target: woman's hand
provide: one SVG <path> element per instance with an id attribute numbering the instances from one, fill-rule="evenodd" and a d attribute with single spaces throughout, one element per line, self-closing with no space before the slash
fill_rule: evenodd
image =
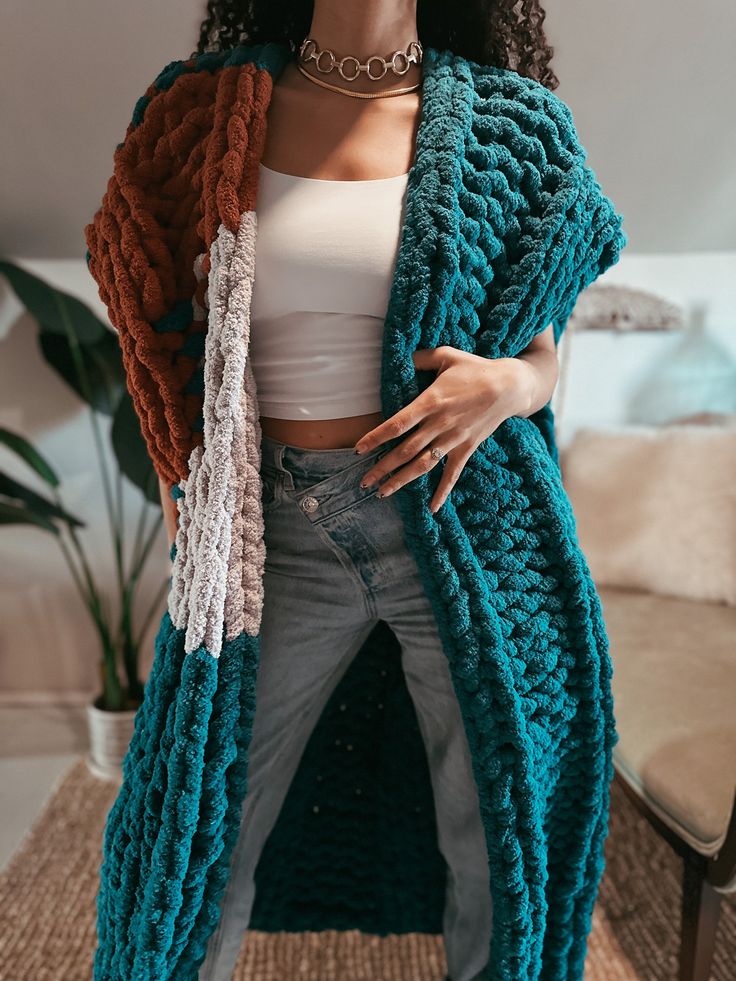
<path id="1" fill-rule="evenodd" d="M 437 447 L 446 461 L 440 481 L 429 506 L 434 514 L 444 502 L 474 449 L 506 419 L 514 415 L 529 416 L 549 401 L 558 378 L 558 364 L 551 323 L 517 357 L 490 359 L 447 346 L 415 351 L 412 357 L 417 370 L 437 370 L 437 378 L 411 403 L 367 433 L 355 444 L 356 452 L 366 452 L 383 443 L 413 431 L 381 458 L 364 476 L 361 487 L 379 483 L 386 474 L 397 471 L 381 485 L 379 496 L 386 497 L 411 480 L 431 470 L 439 461 L 431 456 L 432 447 Z"/>

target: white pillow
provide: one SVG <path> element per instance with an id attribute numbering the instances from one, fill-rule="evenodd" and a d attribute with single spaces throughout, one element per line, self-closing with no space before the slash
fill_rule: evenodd
<path id="1" fill-rule="evenodd" d="M 642 425 L 578 430 L 570 444 L 559 452 L 564 484 L 573 506 L 580 544 L 596 584 L 641 589 L 653 593 L 736 605 L 736 427 L 680 424 L 660 427 Z"/>

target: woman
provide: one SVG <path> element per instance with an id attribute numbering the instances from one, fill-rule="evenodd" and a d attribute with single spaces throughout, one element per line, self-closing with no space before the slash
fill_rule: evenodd
<path id="1" fill-rule="evenodd" d="M 571 979 L 581 973 L 587 919 L 600 872 L 613 732 L 603 623 L 557 474 L 549 404 L 557 377 L 556 343 L 579 291 L 613 262 L 624 243 L 619 219 L 583 162 L 568 112 L 547 90 L 553 79 L 538 4 L 463 7 L 316 0 L 314 7 L 210 3 L 197 56 L 167 66 L 137 106 L 102 207 L 87 230 L 90 265 L 118 330 L 133 399 L 160 479 L 174 569 L 154 667 L 126 763 L 126 780 L 107 824 L 95 976 L 230 979 L 246 929 L 254 924 L 295 930 L 360 927 L 370 932 L 421 932 L 441 923 L 451 981 L 547 976 Z M 343 75 L 324 71 L 327 48 L 342 60 Z M 390 785 L 392 823 L 382 823 Z M 393 68 L 374 70 L 394 50 Z M 312 806 L 318 781 L 330 784 Z M 219 51 L 202 53 L 215 34 Z"/>
<path id="2" fill-rule="evenodd" d="M 218 925 L 199 975 L 202 981 L 231 979 L 255 895 L 254 871 L 309 736 L 337 682 L 380 617 L 394 629 L 402 644 L 402 660 L 425 740 L 435 795 L 440 847 L 448 865 L 444 936 L 449 975 L 455 981 L 476 981 L 484 975 L 491 935 L 488 859 L 466 737 L 447 662 L 416 564 L 404 542 L 402 522 L 390 494 L 438 464 L 431 448 L 441 447 L 445 468 L 429 508 L 441 508 L 468 456 L 509 415 L 529 416 L 549 401 L 558 374 L 552 324 L 517 357 L 492 360 L 447 346 L 415 353 L 416 368 L 437 373 L 437 381 L 404 411 L 385 421 L 379 405 L 382 328 L 402 221 L 402 203 L 418 121 L 422 67 L 419 59 L 375 79 L 377 62 L 360 71 L 343 64 L 352 81 L 318 70 L 330 61 L 321 48 L 366 65 L 369 56 L 408 50 L 420 37 L 415 0 L 369 4 L 316 0 L 303 56 L 286 65 L 273 91 L 259 181 L 259 230 L 251 321 L 251 361 L 260 398 L 267 555 L 261 653 L 249 770 L 249 791 Z M 318 486 L 320 495 L 334 500 L 315 522 L 300 520 L 299 507 Z M 223 3 L 209 17 L 226 23 Z M 175 518 L 169 516 L 169 535 L 173 542 Z"/>

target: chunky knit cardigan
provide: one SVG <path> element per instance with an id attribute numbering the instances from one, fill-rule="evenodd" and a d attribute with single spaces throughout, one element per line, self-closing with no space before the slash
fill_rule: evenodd
<path id="1" fill-rule="evenodd" d="M 124 781 L 107 819 L 99 893 L 95 979 L 195 979 L 216 922 L 247 787 L 263 593 L 264 553 L 257 390 L 249 361 L 249 306 L 253 285 L 258 170 L 273 83 L 292 54 L 284 44 L 244 45 L 168 64 L 137 102 L 100 207 L 85 229 L 88 266 L 118 334 L 128 385 L 155 469 L 169 487 L 178 512 L 168 604 L 160 624 L 153 666 L 124 764 Z M 615 731 L 608 646 L 601 609 L 561 481 L 550 405 L 528 418 L 510 417 L 477 447 L 440 511 L 428 510 L 440 468 L 408 483 L 395 495 L 405 534 L 433 607 L 468 738 L 486 834 L 494 925 L 487 975 L 493 981 L 582 978 L 591 915 L 603 867 Z M 551 322 L 558 341 L 580 292 L 616 261 L 628 238 L 588 164 L 566 104 L 535 80 L 431 47 L 425 50 L 421 114 L 384 334 L 380 395 L 385 419 L 406 406 L 430 381 L 413 367 L 412 351 L 447 344 L 491 359 L 516 355 Z M 256 872 L 257 894 L 250 927 L 263 930 L 358 929 L 367 933 L 441 932 L 446 868 L 437 844 L 434 805 L 423 743 L 401 668 L 399 641 L 380 620 L 329 701 L 309 741 Z"/>

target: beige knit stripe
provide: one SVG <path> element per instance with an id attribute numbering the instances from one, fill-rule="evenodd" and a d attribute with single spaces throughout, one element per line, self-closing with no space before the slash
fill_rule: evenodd
<path id="1" fill-rule="evenodd" d="M 223 328 L 226 315 L 227 257 L 233 242 L 224 242 L 218 235 L 211 248 L 211 266 L 208 284 L 209 320 L 205 346 L 204 385 L 204 444 L 201 456 L 193 458 L 188 481 L 194 493 L 184 587 L 185 591 L 183 616 L 186 631 L 185 651 L 190 652 L 203 645 L 215 656 L 220 652 L 220 639 L 213 629 L 213 619 L 222 622 L 227 555 L 230 545 L 227 523 L 227 488 L 230 480 L 231 458 L 229 444 L 232 438 L 232 419 L 228 418 L 227 400 L 232 395 L 223 389 L 224 356 L 221 349 Z M 222 417 L 218 419 L 217 408 L 223 406 Z"/>
<path id="2" fill-rule="evenodd" d="M 260 629 L 264 597 L 263 578 L 265 559 L 264 524 L 261 500 L 262 491 L 261 474 L 261 434 L 255 381 L 250 361 L 247 357 L 244 375 L 243 408 L 245 415 L 244 443 L 241 456 L 236 464 L 236 471 L 242 478 L 238 483 L 240 493 L 235 507 L 232 532 L 233 544 L 228 574 L 228 585 L 225 604 L 226 637 L 229 641 L 244 631 L 255 637 Z M 246 332 L 249 338 L 249 316 Z M 252 284 L 252 276 L 246 280 Z"/>
<path id="3" fill-rule="evenodd" d="M 234 334 L 232 348 L 238 350 L 237 379 L 239 386 L 239 399 L 236 412 L 237 426 L 231 448 L 234 480 L 232 484 L 233 498 L 230 505 L 232 539 L 227 574 L 224 615 L 226 639 L 231 640 L 244 631 L 253 636 L 259 633 L 263 606 L 263 577 L 265 557 L 264 528 L 261 501 L 260 450 L 260 425 L 255 383 L 248 354 L 250 341 L 250 313 L 255 271 L 255 247 L 257 231 L 257 219 L 254 211 L 246 211 L 241 216 L 230 272 L 230 304 L 235 306 L 236 315 L 231 324 Z"/>
<path id="4" fill-rule="evenodd" d="M 233 443 L 237 441 L 237 428 L 242 418 L 240 403 L 245 365 L 245 348 L 237 334 L 237 326 L 242 324 L 242 280 L 238 283 L 230 279 L 230 264 L 236 254 L 237 243 L 231 232 L 221 225 L 211 248 L 211 266 L 208 285 L 209 321 L 206 343 L 204 379 L 204 450 L 199 470 L 196 477 L 198 505 L 194 514 L 194 524 L 197 529 L 188 609 L 185 651 L 191 652 L 203 644 L 215 657 L 220 653 L 234 502 Z"/>
<path id="5" fill-rule="evenodd" d="M 261 452 L 261 432 L 255 379 L 248 354 L 250 342 L 250 314 L 255 271 L 255 245 L 257 233 L 257 217 L 255 211 L 245 211 L 240 219 L 238 256 L 243 268 L 234 265 L 233 274 L 237 283 L 242 286 L 242 316 L 240 328 L 245 365 L 241 378 L 242 384 L 240 406 L 243 421 L 242 438 L 233 461 L 238 493 L 234 509 L 232 539 L 225 606 L 226 639 L 230 640 L 243 632 L 256 637 L 260 629 L 264 597 L 263 579 L 265 559 L 264 522 L 262 509 Z"/>
<path id="6" fill-rule="evenodd" d="M 211 263 L 208 284 L 209 321 L 205 345 L 204 386 L 204 444 L 192 451 L 188 478 L 183 483 L 184 497 L 179 500 L 180 522 L 170 599 L 173 623 L 186 631 L 185 652 L 191 652 L 203 645 L 215 657 L 221 653 L 224 621 L 227 640 L 245 630 L 255 636 L 259 630 L 263 603 L 263 564 L 265 555 L 260 489 L 260 431 L 253 379 L 247 359 L 250 330 L 250 309 L 254 272 L 256 221 L 254 211 L 243 213 L 236 237 L 222 224 L 210 252 Z"/>
<path id="7" fill-rule="evenodd" d="M 242 626 L 233 633 L 232 618 L 239 620 L 242 625 L 244 597 L 242 581 L 242 570 L 243 564 L 242 547 L 244 492 L 244 474 L 241 469 L 246 456 L 247 395 L 243 383 L 237 406 L 237 441 L 233 441 L 231 453 L 236 478 L 231 485 L 232 499 L 228 506 L 231 519 L 231 545 L 226 574 L 224 606 L 223 615 L 226 627 L 226 636 L 228 640 L 242 631 Z"/>
<path id="8" fill-rule="evenodd" d="M 247 403 L 246 460 L 242 467 L 244 478 L 244 506 L 240 514 L 242 518 L 241 543 L 241 580 L 243 592 L 242 614 L 239 618 L 227 619 L 228 639 L 244 630 L 248 635 L 255 636 L 260 632 L 264 600 L 264 572 L 266 552 L 262 503 L 261 450 L 261 430 L 256 385 L 250 359 L 247 359 L 244 381 Z"/>
<path id="9" fill-rule="evenodd" d="M 185 629 L 187 621 L 188 598 L 193 574 L 193 562 L 195 551 L 193 543 L 194 536 L 193 517 L 196 510 L 196 478 L 202 453 L 202 446 L 196 446 L 190 455 L 189 464 L 189 477 L 180 484 L 185 495 L 177 500 L 180 518 L 175 541 L 176 549 L 172 575 L 172 582 L 169 595 L 169 610 L 172 622 L 177 629 Z"/>

